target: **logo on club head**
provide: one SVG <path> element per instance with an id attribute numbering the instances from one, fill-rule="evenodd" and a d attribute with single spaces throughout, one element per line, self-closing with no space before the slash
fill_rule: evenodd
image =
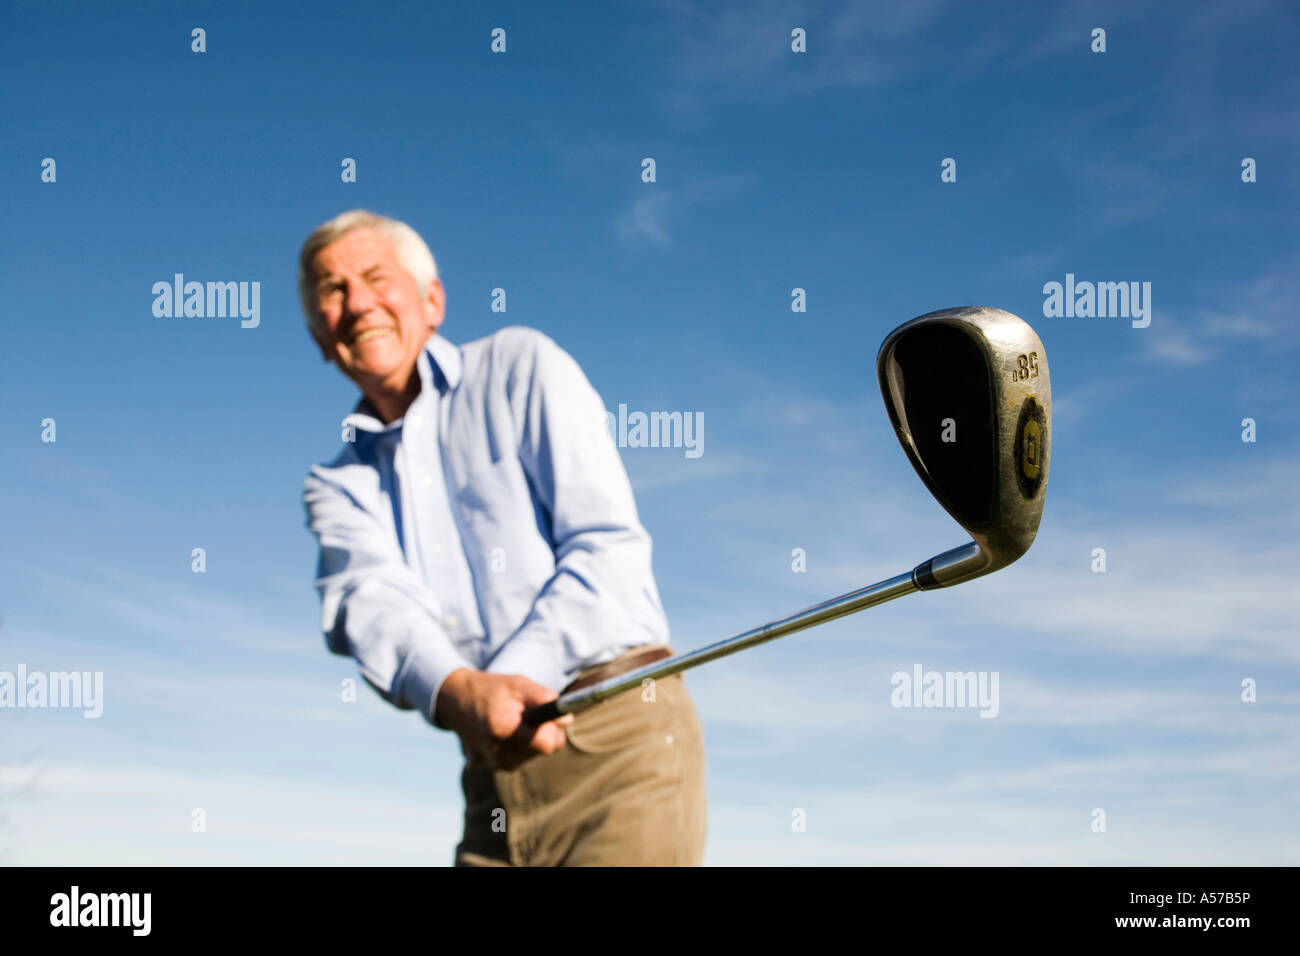
<path id="1" fill-rule="evenodd" d="M 1033 396 L 1025 399 L 1019 415 L 1014 446 L 1017 481 L 1022 494 L 1027 499 L 1033 499 L 1041 487 L 1048 440 L 1045 411 Z"/>

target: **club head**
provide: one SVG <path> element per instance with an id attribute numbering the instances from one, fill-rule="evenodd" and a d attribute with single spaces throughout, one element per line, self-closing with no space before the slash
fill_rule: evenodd
<path id="1" fill-rule="evenodd" d="M 1033 543 L 1042 515 L 1050 464 L 1051 396 L 1047 359 L 1040 339 L 1028 324 L 1014 314 L 995 308 L 963 307 L 936 311 L 911 320 L 891 332 L 879 349 L 877 370 L 884 401 L 899 440 L 921 479 L 954 519 L 970 533 L 975 542 L 937 556 L 917 567 L 913 577 L 922 589 L 950 586 L 997 570 L 1017 560 Z"/>

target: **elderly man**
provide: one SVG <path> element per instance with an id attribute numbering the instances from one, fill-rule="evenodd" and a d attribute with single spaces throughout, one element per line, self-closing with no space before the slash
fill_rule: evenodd
<path id="1" fill-rule="evenodd" d="M 437 333 L 445 316 L 445 293 L 431 252 L 416 232 L 400 222 L 357 209 L 316 228 L 300 251 L 299 287 L 304 313 L 321 354 L 359 387 L 363 397 L 345 420 L 345 447 L 331 463 L 312 467 L 303 489 L 308 526 L 318 539 L 322 627 L 329 650 L 356 658 L 363 676 L 386 700 L 458 735 L 467 761 L 461 779 L 467 808 L 456 865 L 698 865 L 702 856 L 706 821 L 702 732 L 680 674 L 533 729 L 521 720 L 524 709 L 671 654 L 668 630 L 651 567 L 651 539 L 639 522 L 628 478 L 606 429 L 604 405 L 574 360 L 541 332 L 514 326 L 458 347 Z"/>

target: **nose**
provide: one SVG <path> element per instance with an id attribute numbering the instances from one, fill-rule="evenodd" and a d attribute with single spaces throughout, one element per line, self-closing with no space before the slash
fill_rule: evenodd
<path id="1" fill-rule="evenodd" d="M 374 307 L 375 295 L 369 284 L 363 281 L 352 281 L 347 284 L 345 307 L 348 314 L 353 317 L 359 317 Z"/>

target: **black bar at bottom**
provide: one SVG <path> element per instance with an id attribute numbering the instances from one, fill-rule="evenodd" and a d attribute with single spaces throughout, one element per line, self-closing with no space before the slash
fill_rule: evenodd
<path id="1" fill-rule="evenodd" d="M 584 938 L 607 918 L 614 927 L 663 939 L 680 918 L 671 912 L 683 906 L 726 934 L 730 950 L 744 937 L 762 943 L 775 928 L 820 939 L 837 930 L 863 942 L 896 936 L 922 947 L 944 939 L 976 943 L 1133 937 L 1143 941 L 1204 939 L 1228 948 L 1259 930 L 1285 931 L 1292 919 L 1294 871 L 1286 868 L 921 868 L 731 869 L 725 874 L 727 893 L 718 896 L 718 877 L 701 870 L 670 873 L 632 869 L 495 876 L 463 869 L 233 868 L 14 868 L 0 871 L 0 929 L 8 946 L 27 940 L 40 946 L 74 934 L 82 944 L 155 938 L 168 943 L 201 939 L 206 945 L 272 940 L 336 948 L 351 943 L 390 946 L 393 932 L 410 932 L 433 941 L 454 930 L 495 946 L 508 939 L 495 930 L 504 920 L 521 930 L 536 913 L 538 929 L 580 919 Z M 671 897 L 628 928 L 625 906 L 600 902 L 643 889 Z"/>

